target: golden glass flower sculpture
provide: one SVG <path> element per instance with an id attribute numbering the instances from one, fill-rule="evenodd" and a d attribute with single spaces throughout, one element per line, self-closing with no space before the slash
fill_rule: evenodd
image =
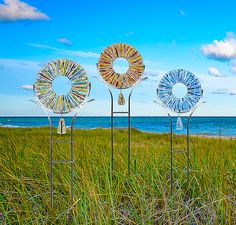
<path id="1" fill-rule="evenodd" d="M 101 53 L 98 64 L 98 69 L 103 80 L 109 85 L 115 88 L 121 89 L 125 89 L 130 87 L 134 85 L 141 77 L 144 70 L 144 67 L 142 58 L 138 51 L 131 46 L 127 44 L 121 43 L 117 43 L 119 44 L 114 44 L 109 46 Z M 127 60 L 129 64 L 129 68 L 127 72 L 122 74 L 121 74 L 117 72 L 113 69 L 113 63 L 116 58 L 123 58 Z"/>
<path id="2" fill-rule="evenodd" d="M 101 54 L 97 66 L 97 67 L 102 78 L 107 85 L 119 89 L 126 89 L 131 87 L 137 83 L 140 79 L 143 73 L 144 69 L 143 61 L 141 55 L 136 49 L 129 45 L 124 43 L 119 43 L 108 46 Z M 124 73 L 120 73 L 115 71 L 113 67 L 113 62 L 118 58 L 122 58 L 127 60 L 129 64 L 128 70 Z M 119 99 L 119 103 L 123 104 L 125 103 L 124 98 L 122 94 L 120 94 Z"/>

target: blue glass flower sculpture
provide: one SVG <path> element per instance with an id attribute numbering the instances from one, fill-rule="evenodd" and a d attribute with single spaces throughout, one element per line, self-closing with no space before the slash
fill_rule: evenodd
<path id="1" fill-rule="evenodd" d="M 195 107 L 201 98 L 202 96 L 202 90 L 200 82 L 198 78 L 192 73 L 188 71 L 182 69 L 178 69 L 169 72 L 163 76 L 159 84 L 158 89 L 158 95 L 160 100 L 163 104 L 166 107 L 177 113 L 184 113 L 189 111 Z M 173 93 L 172 90 L 173 86 L 178 83 L 181 83 L 185 85 L 187 89 L 187 93 L 184 97 L 180 98 L 176 97 Z"/>
<path id="2" fill-rule="evenodd" d="M 199 79 L 192 73 L 188 71 L 181 69 L 177 69 L 169 72 L 163 76 L 159 83 L 158 88 L 158 96 L 162 104 L 167 108 L 179 114 L 188 112 L 195 108 L 201 98 L 203 93 L 201 85 Z M 186 95 L 182 97 L 178 97 L 174 95 L 173 91 L 173 87 L 177 84 L 183 84 L 186 88 Z M 181 122 L 180 116 L 177 120 L 177 127 L 175 127 L 179 130 L 183 129 L 182 120 Z"/>

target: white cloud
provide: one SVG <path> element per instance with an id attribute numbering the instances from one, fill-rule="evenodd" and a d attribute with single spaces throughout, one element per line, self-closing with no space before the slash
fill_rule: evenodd
<path id="1" fill-rule="evenodd" d="M 236 90 L 234 89 L 228 92 L 230 93 L 228 94 L 232 95 L 236 95 Z"/>
<path id="2" fill-rule="evenodd" d="M 26 84 L 21 86 L 19 87 L 25 90 L 33 90 L 33 85 L 29 84 Z"/>
<path id="3" fill-rule="evenodd" d="M 235 35 L 231 32 L 228 32 L 224 40 L 214 40 L 212 44 L 207 44 L 202 46 L 201 49 L 203 54 L 209 58 L 210 58 L 221 61 L 229 61 L 236 58 L 236 39 Z"/>
<path id="4" fill-rule="evenodd" d="M 220 79 L 217 77 L 206 75 L 198 75 L 196 74 L 200 81 L 201 81 L 202 87 L 204 90 L 204 92 L 209 92 L 211 93 L 216 91 L 217 90 L 221 89 L 222 92 L 222 89 L 227 90 L 227 93 L 230 93 L 230 90 L 234 90 L 235 89 L 236 77 L 221 77 Z"/>
<path id="5" fill-rule="evenodd" d="M 21 60 L 15 59 L 4 58 L 0 58 L 0 67 L 3 67 L 5 69 L 10 69 L 8 68 L 13 69 L 39 69 L 41 63 L 36 61 Z"/>
<path id="6" fill-rule="evenodd" d="M 223 88 L 221 89 L 217 89 L 213 91 L 212 90 L 212 94 L 225 94 L 229 91 L 228 90 Z"/>
<path id="7" fill-rule="evenodd" d="M 99 56 L 99 54 L 94 52 L 89 52 L 77 51 L 62 49 L 51 46 L 39 44 L 29 44 L 30 46 L 38 48 L 51 50 L 56 52 L 56 53 L 68 55 L 73 56 L 83 57 L 92 58 L 98 58 Z"/>
<path id="8" fill-rule="evenodd" d="M 160 76 L 160 73 L 158 71 L 146 70 L 144 72 L 145 76 L 152 77 L 158 78 L 156 77 Z"/>
<path id="9" fill-rule="evenodd" d="M 181 9 L 180 12 L 181 17 L 182 16 L 185 16 L 186 15 L 185 11 Z"/>
<path id="10" fill-rule="evenodd" d="M 217 89 L 212 92 L 212 94 L 223 94 L 236 95 L 236 89 L 227 89 L 223 88 L 221 89 Z"/>
<path id="11" fill-rule="evenodd" d="M 7 70 L 8 69 L 21 70 L 33 70 L 38 71 L 41 67 L 45 66 L 48 62 L 29 61 L 25 60 L 12 59 L 4 58 L 0 58 L 0 68 L 2 67 Z M 80 65 L 85 69 L 88 75 L 94 75 L 98 74 L 98 69 L 97 71 L 96 65 L 84 64 Z"/>
<path id="12" fill-rule="evenodd" d="M 19 20 L 48 20 L 49 18 L 47 15 L 39 11 L 35 7 L 31 6 L 26 3 L 19 0 L 4 0 L 3 2 L 5 3 L 1 4 L 0 5 L 0 21 L 9 21 L 13 22 Z"/>
<path id="13" fill-rule="evenodd" d="M 65 38 L 59 38 L 58 37 L 57 42 L 63 44 L 67 46 L 71 46 L 72 44 L 72 43 L 69 39 Z"/>
<path id="14" fill-rule="evenodd" d="M 209 68 L 208 69 L 208 74 L 216 77 L 225 77 L 225 74 L 224 74 L 216 68 L 215 67 L 211 67 Z"/>
<path id="15" fill-rule="evenodd" d="M 163 64 L 159 61 L 148 60 L 144 60 L 144 65 L 147 66 L 151 67 L 152 66 L 160 66 L 158 65 Z"/>
<path id="16" fill-rule="evenodd" d="M 233 63 L 232 61 L 231 67 L 231 71 L 235 73 L 236 73 L 236 61 L 234 61 Z"/>
<path id="17" fill-rule="evenodd" d="M 146 81 L 154 82 L 158 84 L 158 82 L 161 78 L 163 76 L 166 74 L 166 71 L 152 70 L 145 70 L 143 76 L 144 77 L 148 77 L 148 80 Z"/>
<path id="18" fill-rule="evenodd" d="M 124 35 L 128 37 L 134 35 L 134 32 L 129 32 Z"/>

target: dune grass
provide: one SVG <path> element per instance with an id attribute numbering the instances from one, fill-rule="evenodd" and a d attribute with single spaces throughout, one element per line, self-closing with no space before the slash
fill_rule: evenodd
<path id="1" fill-rule="evenodd" d="M 54 207 L 50 211 L 49 192 L 49 128 L 0 128 L 0 224 L 148 224 L 236 224 L 235 172 L 236 146 L 236 141 L 212 138 L 191 137 L 191 166 L 190 185 L 186 184 L 185 154 L 179 153 L 174 154 L 174 187 L 173 196 L 170 195 L 169 173 L 169 136 L 165 134 L 159 134 L 143 133 L 132 129 L 131 158 L 131 175 L 127 176 L 127 132 L 123 130 L 117 130 L 115 135 L 114 172 L 111 180 L 109 172 L 110 154 L 110 131 L 105 129 L 85 130 L 75 130 L 75 175 L 74 179 L 75 187 L 74 205 L 70 207 L 69 202 L 70 188 L 69 165 L 58 164 L 54 166 Z M 55 145 L 53 151 L 54 160 L 69 159 L 69 149 L 67 145 Z M 183 137 L 174 138 L 174 145 L 176 149 L 184 149 L 185 140 Z M 69 138 L 69 134 L 62 137 Z M 62 138 L 55 135 L 54 138 Z"/>

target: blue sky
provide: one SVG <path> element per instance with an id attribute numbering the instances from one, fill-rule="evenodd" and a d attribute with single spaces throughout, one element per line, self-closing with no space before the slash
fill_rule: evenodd
<path id="1" fill-rule="evenodd" d="M 200 107 L 195 115 L 236 115 L 236 16 L 235 12 L 236 2 L 232 0 L 218 1 L 191 1 L 187 0 L 151 1 L 124 0 L 116 1 L 74 1 L 70 0 L 64 1 L 54 1 L 50 0 L 44 1 L 36 0 L 32 1 L 6 0 L 0 2 L 0 106 L 0 116 L 15 115 L 42 115 L 41 109 L 28 100 L 34 98 L 30 85 L 34 83 L 37 73 L 44 64 L 53 59 L 66 58 L 73 60 L 81 64 L 87 72 L 92 85 L 91 98 L 97 99 L 92 103 L 85 105 L 81 112 L 82 115 L 109 115 L 109 94 L 106 87 L 100 80 L 96 67 L 99 55 L 107 45 L 119 42 L 123 42 L 133 45 L 142 55 L 146 67 L 144 75 L 149 78 L 137 86 L 133 93 L 132 103 L 133 115 L 165 115 L 162 109 L 153 103 L 156 98 L 156 89 L 159 81 L 164 74 L 173 69 L 182 68 L 193 72 L 200 80 L 204 89 L 204 100 L 208 102 Z M 92 77 L 96 75 L 99 79 Z"/>

